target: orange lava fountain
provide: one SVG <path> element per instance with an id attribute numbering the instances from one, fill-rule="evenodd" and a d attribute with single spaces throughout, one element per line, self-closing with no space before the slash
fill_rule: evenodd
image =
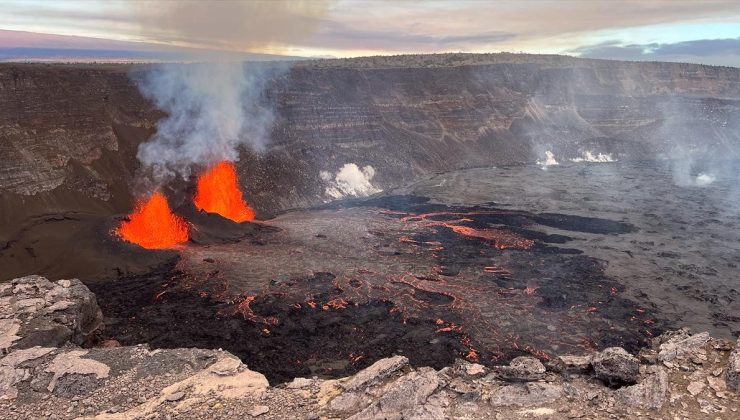
<path id="1" fill-rule="evenodd" d="M 223 160 L 198 177 L 194 202 L 195 206 L 199 209 L 211 213 L 216 213 L 235 222 L 242 222 L 252 220 L 256 217 L 254 211 L 244 200 L 239 185 L 234 164 Z"/>
<path id="2" fill-rule="evenodd" d="M 161 192 L 156 192 L 147 200 L 142 199 L 137 203 L 133 213 L 129 216 L 129 220 L 122 222 L 116 232 L 123 239 L 149 249 L 159 249 L 168 248 L 188 240 L 189 235 L 187 222 L 182 218 L 172 213 L 166 198 Z"/>

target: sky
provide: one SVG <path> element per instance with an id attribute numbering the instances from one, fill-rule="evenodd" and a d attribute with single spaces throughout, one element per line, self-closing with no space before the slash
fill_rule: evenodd
<path id="1" fill-rule="evenodd" d="M 414 53 L 467 52 L 479 53 L 500 52 L 554 53 L 593 58 L 687 62 L 740 67 L 740 1 L 710 0 L 697 1 L 681 0 L 604 1 L 594 0 L 485 0 L 391 1 L 379 0 L 213 1 L 113 0 L 105 1 L 33 0 L 14 1 L 0 0 L 0 60 L 55 56 L 81 57 L 85 55 L 110 59 L 128 59 L 175 60 L 185 56 L 206 57 L 210 54 L 261 54 L 297 57 L 343 57 Z"/>

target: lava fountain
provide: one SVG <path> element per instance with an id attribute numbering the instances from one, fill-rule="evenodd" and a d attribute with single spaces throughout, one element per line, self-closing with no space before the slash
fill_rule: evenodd
<path id="1" fill-rule="evenodd" d="M 194 202 L 195 206 L 199 209 L 211 213 L 215 213 L 236 222 L 241 222 L 253 220 L 255 216 L 254 210 L 244 201 L 239 185 L 234 164 L 226 161 L 221 161 L 198 177 Z"/>
<path id="2" fill-rule="evenodd" d="M 128 221 L 123 221 L 116 232 L 123 239 L 149 249 L 159 249 L 168 248 L 188 240 L 189 236 L 188 226 L 186 221 L 172 212 L 165 196 L 160 192 L 156 192 L 146 200 L 142 199 L 136 204 L 135 208 Z"/>

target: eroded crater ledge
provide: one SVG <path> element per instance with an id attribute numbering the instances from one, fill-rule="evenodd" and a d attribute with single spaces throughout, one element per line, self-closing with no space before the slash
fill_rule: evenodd
<path id="1" fill-rule="evenodd" d="M 28 276 L 0 284 L 0 417 L 5 418 L 222 418 L 389 418 L 406 419 L 551 417 L 556 418 L 737 418 L 740 405 L 740 345 L 723 339 L 714 339 L 707 333 L 693 333 L 685 329 L 664 333 L 634 355 L 617 346 L 597 352 L 556 357 L 544 363 L 533 357 L 517 357 L 507 365 L 488 367 L 461 360 L 439 370 L 428 367 L 412 367 L 402 354 L 379 360 L 354 375 L 340 379 L 300 378 L 271 387 L 263 374 L 253 371 L 231 353 L 215 349 L 149 349 L 147 345 L 121 346 L 116 342 L 94 339 L 104 319 L 93 293 L 76 279 L 52 282 L 40 276 Z"/>

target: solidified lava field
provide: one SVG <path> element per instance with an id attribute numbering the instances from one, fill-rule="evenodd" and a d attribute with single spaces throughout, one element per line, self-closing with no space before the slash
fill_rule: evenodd
<path id="1" fill-rule="evenodd" d="M 125 276 L 116 281 L 90 284 L 107 318 L 103 339 L 114 338 L 124 344 L 147 343 L 153 347 L 220 347 L 232 352 L 275 384 L 299 376 L 345 376 L 391 354 L 405 354 L 413 364 L 442 367 L 461 357 L 492 366 L 526 353 L 546 360 L 554 354 L 575 353 L 617 345 L 636 351 L 645 341 L 665 328 L 689 325 L 723 335 L 738 334 L 738 293 L 731 279 L 738 262 L 740 240 L 732 227 L 738 210 L 723 204 L 728 180 L 720 179 L 708 187 L 676 187 L 669 169 L 660 163 L 575 165 L 543 170 L 537 167 L 479 169 L 442 174 L 403 189 L 371 198 L 332 203 L 322 208 L 290 212 L 267 221 L 239 224 L 242 234 L 221 238 L 231 222 L 205 215 L 188 217 L 196 222 L 196 240 L 176 249 L 178 255 L 147 275 Z M 712 240 L 723 240 L 724 247 L 701 246 Z M 680 212 L 664 201 L 681 199 Z"/>

